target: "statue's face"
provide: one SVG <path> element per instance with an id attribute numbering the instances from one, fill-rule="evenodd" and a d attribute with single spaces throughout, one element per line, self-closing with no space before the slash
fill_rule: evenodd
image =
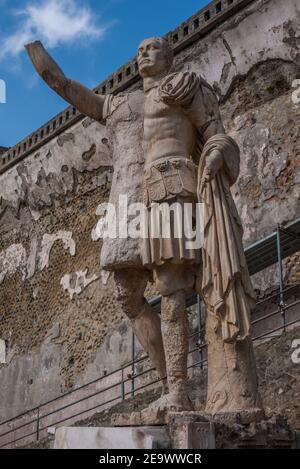
<path id="1" fill-rule="evenodd" d="M 168 71 L 169 67 L 168 58 L 166 57 L 166 53 L 165 48 L 162 42 L 159 38 L 151 38 L 143 41 L 140 45 L 138 49 L 137 58 L 139 69 L 140 75 L 143 77 L 152 77 L 159 75 L 163 72 Z"/>

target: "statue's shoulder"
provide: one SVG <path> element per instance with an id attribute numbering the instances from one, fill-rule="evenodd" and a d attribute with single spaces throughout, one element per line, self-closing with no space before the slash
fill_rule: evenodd
<path id="1" fill-rule="evenodd" d="M 159 88 L 159 93 L 163 101 L 170 102 L 174 102 L 180 104 L 184 104 L 185 101 L 191 99 L 197 91 L 201 85 L 202 78 L 193 72 L 187 71 L 179 72 L 172 73 L 168 75 L 163 79 Z"/>
<path id="2" fill-rule="evenodd" d="M 199 77 L 195 72 L 189 71 L 181 71 L 177 72 L 174 72 L 169 74 L 164 78 L 162 82 L 162 86 L 167 83 L 171 83 L 172 84 L 181 86 L 185 84 L 193 82 L 195 80 L 200 79 L 200 75 Z"/>
<path id="3" fill-rule="evenodd" d="M 143 90 L 138 89 L 128 92 L 119 93 L 115 95 L 111 94 L 107 94 L 105 98 L 103 112 L 104 119 L 107 121 L 109 118 L 118 119 L 118 120 L 123 118 L 127 119 L 133 114 L 139 114 L 143 112 L 144 98 L 144 94 Z"/>

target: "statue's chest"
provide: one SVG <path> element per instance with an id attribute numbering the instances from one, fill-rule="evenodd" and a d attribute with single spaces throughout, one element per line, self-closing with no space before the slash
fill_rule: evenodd
<path id="1" fill-rule="evenodd" d="M 125 125 L 126 126 L 130 126 L 130 123 L 136 123 L 140 122 L 142 124 L 143 120 L 144 106 L 144 93 L 142 91 L 138 91 L 134 92 L 121 95 L 113 96 L 109 109 L 108 122 L 108 126 L 116 130 L 119 126 Z"/>
<path id="2" fill-rule="evenodd" d="M 161 99 L 157 88 L 150 90 L 147 94 L 145 101 L 144 108 L 144 115 L 146 120 L 171 116 L 176 111 L 173 106 L 164 103 Z"/>
<path id="3" fill-rule="evenodd" d="M 138 165 L 144 162 L 142 145 L 144 128 L 144 93 L 141 91 L 137 91 L 123 95 L 111 96 L 107 106 L 107 115 L 106 119 L 107 125 L 107 135 L 112 155 L 115 174 L 123 174 L 121 179 L 125 177 L 130 181 L 128 177 L 128 167 Z"/>

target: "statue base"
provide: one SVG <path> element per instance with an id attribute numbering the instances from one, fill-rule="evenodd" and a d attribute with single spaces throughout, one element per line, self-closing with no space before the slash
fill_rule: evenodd
<path id="1" fill-rule="evenodd" d="M 178 449 L 234 449 L 251 448 L 256 449 L 261 448 L 274 449 L 279 448 L 286 449 L 296 447 L 296 435 L 280 415 L 267 420 L 262 410 L 256 409 L 247 411 L 219 413 L 213 416 L 207 413 L 187 412 L 171 412 L 164 414 L 148 416 L 145 412 L 134 413 L 126 415 L 115 415 L 112 422 L 116 428 L 130 425 L 134 427 L 143 427 L 147 425 L 166 429 L 170 439 L 169 448 Z"/>
<path id="2" fill-rule="evenodd" d="M 214 416 L 207 414 L 176 414 L 170 415 L 169 428 L 173 448 L 184 449 L 257 449 L 261 448 L 270 449 L 289 449 L 295 447 L 295 432 L 291 430 L 286 421 L 279 416 L 266 420 L 261 411 L 244 411 L 235 413 L 221 413 Z"/>
<path id="3" fill-rule="evenodd" d="M 211 449 L 283 449 L 300 448 L 299 436 L 289 428 L 285 420 L 279 416 L 272 419 L 248 422 L 249 415 L 220 415 L 213 417 L 203 414 L 189 412 L 169 414 L 169 421 L 168 425 L 144 426 L 132 426 L 128 426 L 100 427 L 62 427 L 56 429 L 54 447 L 56 449 L 183 449 L 192 449 L 196 450 Z"/>
<path id="4" fill-rule="evenodd" d="M 116 414 L 112 415 L 112 425 L 118 427 L 129 426 L 144 426 L 169 425 L 174 417 L 197 421 L 197 419 L 214 422 L 220 421 L 229 425 L 233 425 L 237 423 L 242 424 L 249 424 L 253 422 L 259 422 L 265 420 L 264 410 L 258 409 L 245 410 L 237 412 L 221 412 L 214 415 L 207 412 L 197 412 L 193 411 L 179 412 L 167 410 L 153 410 L 153 408 L 147 408 L 139 412 L 133 412 L 129 414 Z"/>

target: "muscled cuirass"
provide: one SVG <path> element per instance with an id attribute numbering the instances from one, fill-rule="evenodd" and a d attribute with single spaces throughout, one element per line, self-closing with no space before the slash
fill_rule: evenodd
<path id="1" fill-rule="evenodd" d="M 195 141 L 194 128 L 192 122 L 186 114 L 181 106 L 174 103 L 165 103 L 160 94 L 160 84 L 147 91 L 144 107 L 144 125 L 143 148 L 145 160 L 145 168 L 148 168 L 151 163 L 161 158 L 170 157 L 189 158 L 192 152 Z"/>
<path id="2" fill-rule="evenodd" d="M 194 143 L 194 133 L 192 124 L 188 117 L 180 106 L 163 102 L 160 93 L 160 87 L 156 86 L 148 92 L 145 102 L 144 133 L 144 138 L 143 147 L 145 158 L 144 187 L 144 203 L 148 206 L 153 202 L 160 202 L 172 199 L 179 195 L 196 198 L 197 180 L 197 167 L 193 162 L 190 155 L 192 151 Z"/>

